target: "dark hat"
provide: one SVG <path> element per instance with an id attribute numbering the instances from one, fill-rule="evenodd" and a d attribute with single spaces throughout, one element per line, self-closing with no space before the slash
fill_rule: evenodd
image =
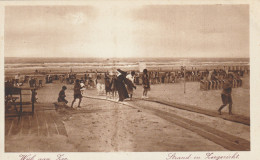
<path id="1" fill-rule="evenodd" d="M 116 70 L 122 74 L 127 74 L 127 73 L 121 70 L 122 69 L 118 69 Z"/>
<path id="2" fill-rule="evenodd" d="M 67 87 L 65 86 L 63 86 L 62 89 L 67 89 Z"/>

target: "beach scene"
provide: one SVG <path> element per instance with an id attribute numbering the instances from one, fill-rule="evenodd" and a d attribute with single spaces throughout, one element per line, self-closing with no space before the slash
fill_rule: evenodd
<path id="1" fill-rule="evenodd" d="M 5 52 L 4 56 L 5 104 L 5 138 L 5 152 L 11 153 L 18 152 L 145 152 L 220 151 L 250 151 L 250 68 L 249 45 L 249 5 L 200 5 L 196 6 L 188 5 L 119 5 L 100 6 L 95 4 L 88 6 L 9 6 L 5 8 Z"/>

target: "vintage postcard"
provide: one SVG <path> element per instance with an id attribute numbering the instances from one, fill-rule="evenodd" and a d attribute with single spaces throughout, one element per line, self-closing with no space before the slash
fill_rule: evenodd
<path id="1" fill-rule="evenodd" d="M 54 160 L 95 159 L 160 159 L 164 160 L 187 159 L 232 160 L 260 159 L 256 152 L 259 148 L 259 92 L 259 66 L 260 28 L 259 13 L 256 6 L 260 1 L 66 1 L 0 1 L 1 69 L 1 152 L 1 160 Z"/>

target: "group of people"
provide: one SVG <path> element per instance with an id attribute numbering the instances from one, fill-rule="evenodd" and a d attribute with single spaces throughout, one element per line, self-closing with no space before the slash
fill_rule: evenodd
<path id="1" fill-rule="evenodd" d="M 135 72 L 133 71 L 129 74 L 127 76 L 127 72 L 125 72 L 120 69 L 118 69 L 116 73 L 116 77 L 113 77 L 106 87 L 106 91 L 111 92 L 113 91 L 118 93 L 119 98 L 118 101 L 123 101 L 128 98 L 132 99 L 134 89 L 136 89 L 136 87 L 134 84 L 134 80 Z M 228 75 L 224 81 L 223 86 L 223 90 L 221 94 L 222 104 L 219 108 L 218 111 L 220 115 L 222 110 L 225 106 L 229 105 L 229 113 L 231 116 L 232 112 L 232 96 L 231 96 L 233 84 L 233 76 L 232 74 L 228 74 Z M 84 86 L 80 82 L 77 78 L 76 82 L 74 86 L 74 98 L 72 102 L 71 106 L 72 108 L 74 103 L 78 98 L 79 100 L 78 106 L 80 109 L 80 104 L 82 100 L 82 89 Z M 147 98 L 147 94 L 150 89 L 150 86 L 149 77 L 147 73 L 147 69 L 144 69 L 142 78 L 143 94 L 142 98 Z M 59 93 L 58 102 L 65 102 L 67 105 L 68 101 L 64 98 L 66 97 L 65 90 L 68 88 L 64 85 Z"/>
<path id="2" fill-rule="evenodd" d="M 134 92 L 136 88 L 136 77 L 137 75 L 135 71 L 131 71 L 129 74 L 121 69 L 117 69 L 116 74 L 110 77 L 106 74 L 102 80 L 101 75 L 98 75 L 96 81 L 96 86 L 98 90 L 98 94 L 101 90 L 105 90 L 106 96 L 111 95 L 114 99 L 118 94 L 118 101 L 123 101 L 126 99 L 132 100 Z M 232 93 L 232 88 L 242 85 L 242 80 L 237 77 L 242 76 L 238 71 L 237 73 L 231 72 L 228 73 L 219 71 L 214 71 L 213 69 L 213 73 L 209 72 L 208 77 L 212 78 L 212 83 L 208 83 L 207 87 L 208 86 L 212 85 L 212 89 L 215 87 L 219 89 L 222 88 L 223 90 L 221 93 L 222 104 L 218 110 L 220 115 L 222 110 L 225 106 L 229 105 L 229 114 L 232 114 L 232 103 L 233 105 L 231 93 Z M 85 88 L 85 84 L 84 80 L 75 79 L 74 88 L 74 98 L 71 104 L 72 108 L 77 98 L 78 100 L 79 98 L 78 107 L 80 106 Z M 144 69 L 142 73 L 140 78 L 143 89 L 142 98 L 148 98 L 148 93 L 150 90 L 151 79 L 150 74 L 147 69 Z M 65 92 L 67 88 L 66 86 L 63 86 L 61 91 L 59 93 L 58 102 L 64 102 L 68 105 L 68 101 L 66 100 L 66 96 Z M 35 83 L 36 79 L 32 77 L 29 81 L 30 87 L 35 87 Z M 19 74 L 14 78 L 15 84 L 21 82 L 21 77 Z M 10 86 L 14 87 L 14 82 L 7 81 L 5 85 L 6 87 Z M 216 76 L 222 80 L 217 81 L 214 77 L 216 78 Z M 35 96 L 36 98 L 37 91 Z M 104 83 L 103 81 L 104 78 Z"/>
<path id="3" fill-rule="evenodd" d="M 114 75 L 111 80 L 111 82 L 106 76 L 106 83 L 107 81 L 105 88 L 106 88 L 106 92 L 110 93 L 111 92 L 114 97 L 117 91 L 119 97 L 118 101 L 123 101 L 128 98 L 132 99 L 134 90 L 136 87 L 134 83 L 135 73 L 134 71 L 127 75 L 127 72 L 120 70 L 122 69 L 117 69 L 116 74 L 116 78 Z M 221 111 L 225 106 L 229 105 L 229 113 L 231 116 L 232 112 L 232 96 L 231 96 L 233 84 L 233 76 L 232 74 L 228 74 L 228 75 L 223 82 L 223 90 L 221 94 L 222 104 L 219 108 L 218 111 L 221 115 Z M 74 98 L 71 105 L 72 108 L 76 99 L 79 99 L 78 107 L 80 108 L 80 104 L 82 100 L 82 93 L 83 95 L 82 89 L 84 86 L 81 81 L 77 79 L 75 82 L 74 89 Z M 147 96 L 148 92 L 150 89 L 150 85 L 148 73 L 147 69 L 144 69 L 143 72 L 142 79 L 143 93 L 142 98 L 148 98 Z M 68 88 L 64 85 L 59 93 L 58 102 L 64 102 L 67 104 L 68 102 L 65 97 L 66 97 L 65 90 Z"/>
<path id="4" fill-rule="evenodd" d="M 129 74 L 121 69 L 117 69 L 115 77 L 114 75 L 110 81 L 109 77 L 105 77 L 105 87 L 106 95 L 111 93 L 114 98 L 117 93 L 118 95 L 118 101 L 125 101 L 123 100 L 128 99 L 132 100 L 134 89 L 136 89 L 136 86 L 134 82 L 135 76 L 135 71 L 131 71 L 131 73 Z M 84 84 L 82 81 L 81 83 L 79 79 L 76 79 L 74 86 L 74 98 L 71 104 L 72 109 L 75 101 L 77 99 L 79 99 L 78 107 L 80 108 L 80 104 L 81 104 L 84 86 Z M 148 73 L 147 69 L 145 69 L 144 68 L 142 77 L 143 93 L 142 98 L 148 98 L 147 96 L 148 92 L 150 89 L 150 85 Z M 58 102 L 64 102 L 67 104 L 68 102 L 65 97 L 66 97 L 65 90 L 66 92 L 67 87 L 63 86 L 61 91 L 59 93 Z M 101 84 L 99 86 L 100 77 L 97 77 L 97 86 L 98 90 L 100 90 Z"/>

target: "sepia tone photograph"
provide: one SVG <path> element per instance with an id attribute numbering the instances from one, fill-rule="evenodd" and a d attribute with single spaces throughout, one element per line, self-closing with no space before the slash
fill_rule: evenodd
<path id="1" fill-rule="evenodd" d="M 24 152 L 169 152 L 204 151 L 250 151 L 250 88 L 249 19 L 249 4 L 232 5 L 228 4 L 194 5 L 136 4 L 128 5 L 83 5 L 5 6 L 4 13 L 4 129 L 4 149 L 5 153 Z"/>

